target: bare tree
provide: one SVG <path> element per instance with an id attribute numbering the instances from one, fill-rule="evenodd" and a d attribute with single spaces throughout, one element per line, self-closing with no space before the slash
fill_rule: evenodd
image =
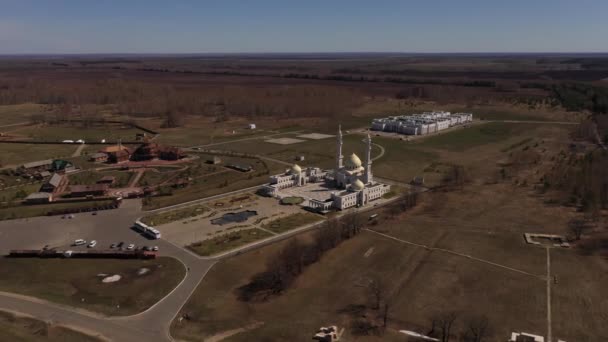
<path id="1" fill-rule="evenodd" d="M 441 342 L 449 342 L 452 334 L 452 329 L 458 315 L 455 311 L 450 311 L 446 312 L 443 312 L 436 315 L 432 318 L 432 327 L 429 335 L 437 334 Z M 436 328 L 439 331 L 435 331 Z"/>
<path id="2" fill-rule="evenodd" d="M 469 318 L 467 325 L 467 329 L 462 339 L 466 342 L 483 342 L 490 334 L 489 319 L 484 315 Z"/>
<path id="3" fill-rule="evenodd" d="M 372 303 L 372 307 L 370 307 L 374 310 L 380 310 L 381 303 L 384 298 L 386 288 L 384 283 L 379 277 L 375 276 L 371 276 L 369 277 L 365 277 L 356 285 L 365 288 L 369 296 Z"/>
<path id="4" fill-rule="evenodd" d="M 574 236 L 575 240 L 580 240 L 580 239 L 582 235 L 588 228 L 587 223 L 582 219 L 578 218 L 574 218 L 569 221 L 568 225 L 568 229 L 570 233 Z"/>

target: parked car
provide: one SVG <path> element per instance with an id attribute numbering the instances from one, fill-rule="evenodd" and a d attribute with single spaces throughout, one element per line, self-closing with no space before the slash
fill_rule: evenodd
<path id="1" fill-rule="evenodd" d="M 159 249 L 159 247 L 158 246 L 154 246 L 152 249 L 152 251 L 158 251 Z"/>
<path id="2" fill-rule="evenodd" d="M 143 249 L 145 251 L 149 251 L 150 249 L 151 248 L 147 246 L 143 246 L 142 250 Z"/>
<path id="3" fill-rule="evenodd" d="M 120 248 L 122 248 L 124 244 L 124 242 L 119 242 L 121 243 L 118 243 L 117 247 Z"/>
<path id="4" fill-rule="evenodd" d="M 89 248 L 92 248 L 96 246 L 97 242 L 96 240 L 92 240 L 88 245 Z"/>
<path id="5" fill-rule="evenodd" d="M 74 246 L 78 246 L 83 245 L 87 243 L 87 241 L 82 239 L 78 239 L 76 240 L 75 240 L 73 244 Z"/>
<path id="6" fill-rule="evenodd" d="M 127 248 L 129 250 L 133 250 L 135 249 L 135 245 L 133 244 L 129 244 Z"/>
<path id="7" fill-rule="evenodd" d="M 49 245 L 45 245 L 43 248 L 44 252 L 45 251 L 50 249 L 50 246 Z"/>
<path id="8" fill-rule="evenodd" d="M 92 215 L 97 215 L 97 211 L 93 211 L 95 212 L 92 212 Z"/>
<path id="9" fill-rule="evenodd" d="M 116 243 L 112 243 L 110 246 L 111 250 L 112 249 L 117 247 L 117 244 Z"/>

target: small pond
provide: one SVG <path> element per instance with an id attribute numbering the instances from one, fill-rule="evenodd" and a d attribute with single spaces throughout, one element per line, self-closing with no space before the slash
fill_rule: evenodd
<path id="1" fill-rule="evenodd" d="M 257 211 L 250 210 L 247 210 L 234 213 L 227 213 L 218 218 L 211 220 L 212 224 L 221 226 L 226 224 L 243 222 L 247 220 L 251 217 L 258 215 Z"/>

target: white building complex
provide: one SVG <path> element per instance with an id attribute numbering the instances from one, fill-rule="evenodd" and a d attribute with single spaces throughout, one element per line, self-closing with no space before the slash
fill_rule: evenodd
<path id="1" fill-rule="evenodd" d="M 354 152 L 345 161 L 342 152 L 343 142 L 341 129 L 338 129 L 337 144 L 336 166 L 334 170 L 324 170 L 315 167 L 301 168 L 297 163 L 284 173 L 270 177 L 270 184 L 264 186 L 264 191 L 269 195 L 279 198 L 290 196 L 287 192 L 282 190 L 298 187 L 304 187 L 310 183 L 314 183 L 318 186 L 328 190 L 315 192 L 328 194 L 323 198 L 316 197 L 305 198 L 305 205 L 319 211 L 327 211 L 333 208 L 343 210 L 352 207 L 366 206 L 369 202 L 380 198 L 390 190 L 390 185 L 373 181 L 371 153 L 372 145 L 371 138 L 368 133 L 366 140 L 366 149 L 365 164 Z"/>
<path id="2" fill-rule="evenodd" d="M 464 124 L 473 120 L 473 115 L 470 113 L 457 113 L 453 114 L 449 112 L 440 111 L 436 112 L 425 112 L 421 114 L 404 115 L 398 116 L 393 116 L 385 118 L 373 119 L 371 129 L 377 131 L 394 132 L 409 135 L 423 135 L 436 132 L 458 125 Z"/>

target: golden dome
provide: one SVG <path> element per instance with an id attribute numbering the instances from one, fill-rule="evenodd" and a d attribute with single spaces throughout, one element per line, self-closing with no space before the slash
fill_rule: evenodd
<path id="1" fill-rule="evenodd" d="M 349 158 L 347 162 L 347 166 L 354 169 L 354 168 L 358 168 L 362 166 L 362 163 L 359 157 L 354 153 L 352 153 Z"/>
<path id="2" fill-rule="evenodd" d="M 352 185 L 352 189 L 356 191 L 360 191 L 364 189 L 365 185 L 364 184 L 361 180 L 357 179 Z"/>
<path id="3" fill-rule="evenodd" d="M 291 169 L 291 172 L 294 174 L 300 174 L 302 171 L 301 167 L 299 165 L 295 164 L 294 164 Z"/>

